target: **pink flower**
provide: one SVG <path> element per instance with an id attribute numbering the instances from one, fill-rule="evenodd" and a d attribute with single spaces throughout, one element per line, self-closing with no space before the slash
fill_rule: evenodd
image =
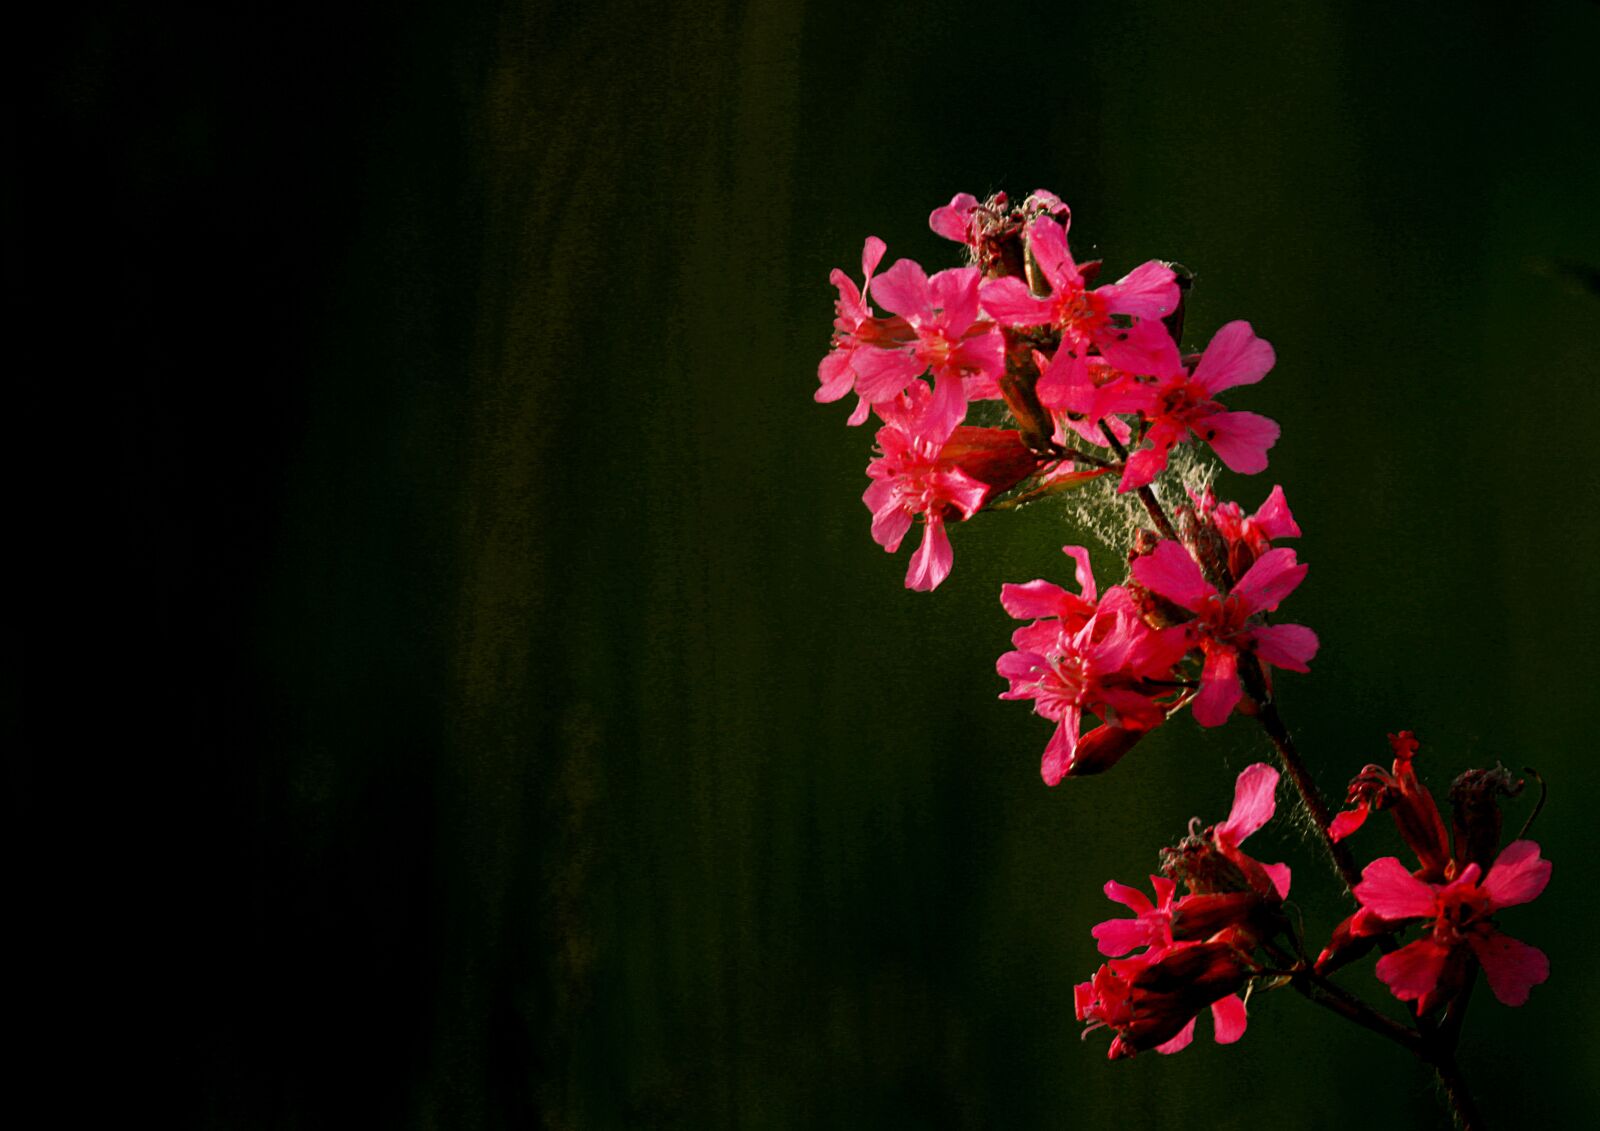
<path id="1" fill-rule="evenodd" d="M 942 582 L 951 569 L 954 555 L 944 523 L 969 518 L 992 496 L 1018 483 L 1037 463 L 1014 430 L 957 428 L 942 440 L 921 430 L 919 407 L 927 402 L 926 386 L 916 383 L 922 397 L 905 397 L 889 412 L 890 420 L 876 435 L 880 455 L 869 463 L 867 473 L 873 481 L 862 498 L 873 514 L 872 536 L 887 552 L 895 552 L 916 517 L 924 522 L 923 538 L 911 560 L 905 582 L 907 589 L 930 591 Z"/>
<path id="2" fill-rule="evenodd" d="M 836 268 L 829 278 L 839 291 L 835 306 L 833 347 L 818 366 L 819 387 L 813 398 L 820 403 L 832 403 L 855 388 L 859 401 L 848 422 L 855 426 L 865 421 L 871 404 L 885 402 L 899 395 L 923 369 L 910 348 L 916 335 L 901 318 L 875 319 L 866 298 L 876 268 L 886 249 L 882 240 L 869 236 L 863 248 L 862 263 L 864 282 L 860 291 L 844 272 Z"/>
<path id="3" fill-rule="evenodd" d="M 1081 593 L 1074 595 L 1045 580 L 1003 587 L 1001 599 L 1006 610 L 1016 619 L 1039 618 L 1012 634 L 1016 650 L 1005 654 L 997 661 L 997 672 L 1010 683 L 1001 699 L 1033 699 L 1035 713 L 1058 724 L 1042 758 L 1041 775 L 1047 784 L 1056 785 L 1064 776 L 1094 774 L 1110 768 L 1147 732 L 1164 721 L 1166 707 L 1157 700 L 1171 692 L 1163 683 L 1187 646 L 1182 632 L 1152 630 L 1140 617 L 1124 589 L 1115 586 L 1098 601 L 1086 549 L 1066 546 L 1063 551 L 1075 558 Z M 1098 715 L 1105 723 L 1086 735 L 1080 734 L 1085 710 Z"/>
<path id="4" fill-rule="evenodd" d="M 1196 615 L 1187 625 L 1206 656 L 1199 691 L 1193 702 L 1193 717 L 1203 726 L 1218 726 L 1227 719 L 1242 696 L 1237 670 L 1239 653 L 1252 651 L 1263 664 L 1305 673 L 1319 645 L 1311 629 L 1294 624 L 1266 625 L 1259 620 L 1260 614 L 1275 611 L 1281 601 L 1301 583 L 1309 567 L 1297 563 L 1293 549 L 1276 548 L 1260 557 L 1226 595 L 1219 594 L 1181 543 L 1165 539 L 1149 554 L 1135 559 L 1131 568 L 1136 583 Z"/>
<path id="5" fill-rule="evenodd" d="M 1273 347 L 1255 335 L 1248 322 L 1229 322 L 1216 333 L 1191 374 L 1180 369 L 1163 375 L 1151 392 L 1151 406 L 1143 411 L 1150 426 L 1146 436 L 1150 446 L 1130 456 L 1119 489 L 1125 491 L 1145 486 L 1166 467 L 1171 448 L 1194 434 L 1207 441 L 1224 464 L 1236 472 L 1252 474 L 1267 468 L 1266 452 L 1280 436 L 1278 424 L 1255 413 L 1226 411 L 1215 399 L 1217 394 L 1231 387 L 1259 382 L 1275 363 Z"/>
<path id="6" fill-rule="evenodd" d="M 1131 373 L 1161 375 L 1181 370 L 1177 349 L 1161 320 L 1178 306 L 1180 292 L 1172 268 L 1155 261 L 1145 262 L 1116 283 L 1091 290 L 1070 251 L 1065 225 L 1043 215 L 1032 221 L 1027 230 L 1029 247 L 1051 293 L 1036 297 L 1021 278 L 1011 277 L 990 280 L 983 287 L 983 308 L 1001 324 L 1012 327 L 1050 326 L 1059 332 L 1065 359 L 1080 370 L 1093 350 L 1097 350 L 1114 367 Z M 1076 370 L 1065 366 L 1052 377 L 1040 394 L 1047 404 L 1055 392 L 1051 385 L 1079 383 Z"/>
<path id="7" fill-rule="evenodd" d="M 1393 856 L 1369 863 L 1353 893 L 1364 907 L 1387 921 L 1426 920 L 1424 936 L 1378 960 L 1377 973 L 1399 1000 L 1415 1002 L 1419 1016 L 1456 996 L 1470 972 L 1469 959 L 1476 956 L 1497 999 L 1510 1006 L 1525 1004 L 1532 987 L 1548 979 L 1549 965 L 1544 953 L 1501 932 L 1492 918 L 1499 910 L 1531 901 L 1542 892 L 1550 879 L 1551 863 L 1541 859 L 1537 843 L 1521 839 L 1505 847 L 1485 876 L 1478 864 L 1469 864 L 1454 881 L 1443 885 L 1429 883 L 1414 876 Z"/>
<path id="8" fill-rule="evenodd" d="M 922 426 L 927 433 L 943 439 L 965 416 L 968 397 L 964 381 L 970 378 L 992 387 L 1005 370 L 1005 344 L 999 326 L 980 319 L 978 268 L 973 267 L 944 270 L 929 278 L 916 262 L 901 258 L 879 277 L 874 295 L 882 306 L 905 319 L 916 333 L 915 355 L 921 369 L 931 369 L 935 382 L 935 394 Z"/>

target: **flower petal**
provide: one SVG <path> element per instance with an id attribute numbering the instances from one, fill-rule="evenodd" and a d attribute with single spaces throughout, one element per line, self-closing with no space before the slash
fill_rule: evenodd
<path id="1" fill-rule="evenodd" d="M 1214 595 L 1217 591 L 1205 579 L 1198 565 L 1180 543 L 1165 539 L 1150 554 L 1139 557 L 1132 563 L 1131 571 L 1135 580 L 1143 587 L 1178 604 L 1191 612 L 1197 611 L 1206 598 Z"/>
<path id="2" fill-rule="evenodd" d="M 1528 840 L 1517 840 L 1503 849 L 1491 867 L 1481 886 L 1493 900 L 1497 909 L 1525 903 L 1537 897 L 1549 883 L 1552 867 L 1551 862 L 1540 858 L 1540 849 L 1538 843 Z"/>
<path id="3" fill-rule="evenodd" d="M 1216 1041 L 1220 1044 L 1231 1044 L 1242 1038 L 1247 1026 L 1247 1012 L 1244 1001 L 1236 994 L 1229 994 L 1213 1003 L 1211 1007 L 1214 1021 Z"/>
<path id="4" fill-rule="evenodd" d="M 1237 653 L 1226 647 L 1215 647 L 1208 651 L 1201 678 L 1201 689 L 1192 702 L 1192 714 L 1197 724 L 1207 727 L 1219 726 L 1226 721 L 1242 697 L 1242 692 L 1237 673 Z"/>
<path id="5" fill-rule="evenodd" d="M 1232 593 L 1244 600 L 1252 612 L 1272 612 L 1301 583 L 1308 571 L 1308 566 L 1297 563 L 1295 551 L 1290 548 L 1280 547 L 1269 550 L 1259 558 L 1233 587 Z"/>
<path id="6" fill-rule="evenodd" d="M 1193 374 L 1193 379 L 1204 387 L 1208 393 L 1214 394 L 1231 387 L 1259 382 L 1275 363 L 1275 353 L 1270 344 L 1256 336 L 1250 324 L 1242 320 L 1228 323 L 1218 330 L 1206 348 Z"/>
<path id="7" fill-rule="evenodd" d="M 1471 935 L 1469 941 L 1484 970 L 1488 982 L 1497 999 L 1507 1006 L 1520 1006 L 1527 1001 L 1532 986 L 1543 983 L 1549 976 L 1549 961 L 1542 951 L 1498 931 L 1484 935 Z"/>
<path id="8" fill-rule="evenodd" d="M 1211 446 L 1216 455 L 1229 469 L 1242 474 L 1257 474 L 1268 466 L 1266 452 L 1275 444 L 1281 433 L 1280 427 L 1275 421 L 1255 413 L 1227 411 L 1214 414 L 1195 425 L 1195 429 Z"/>
<path id="9" fill-rule="evenodd" d="M 1275 813 L 1275 792 L 1279 779 L 1278 771 L 1264 763 L 1256 763 L 1245 768 L 1237 778 L 1234 802 L 1228 818 L 1216 828 L 1216 835 L 1236 846 L 1264 826 Z"/>
<path id="10" fill-rule="evenodd" d="M 1276 667 L 1299 672 L 1308 672 L 1308 662 L 1316 655 L 1319 645 L 1316 634 L 1305 626 L 1293 624 L 1256 627 L 1252 635 L 1256 653 L 1264 661 Z"/>
<path id="11" fill-rule="evenodd" d="M 1366 866 L 1362 874 L 1362 880 L 1355 885 L 1353 893 L 1362 905 L 1387 920 L 1432 917 L 1435 912 L 1436 900 L 1433 887 L 1411 874 L 1397 858 L 1391 856 L 1375 860 Z"/>
<path id="12" fill-rule="evenodd" d="M 1030 249 L 1053 290 L 1058 292 L 1064 289 L 1082 289 L 1083 281 L 1070 252 L 1065 228 L 1054 220 L 1041 216 L 1033 221 L 1027 231 Z"/>
<path id="13" fill-rule="evenodd" d="M 872 288 L 873 299 L 882 307 L 905 318 L 914 325 L 927 319 L 931 315 L 932 295 L 926 273 L 917 262 L 907 259 L 899 259 L 892 266 L 877 277 Z"/>
<path id="14" fill-rule="evenodd" d="M 1179 1033 L 1166 1042 L 1157 1046 L 1155 1051 L 1163 1055 L 1170 1055 L 1183 1050 L 1193 1041 L 1197 1019 L 1192 1017 Z"/>
<path id="15" fill-rule="evenodd" d="M 978 200 L 969 193 L 957 193 L 948 204 L 932 211 L 929 217 L 929 226 L 935 233 L 958 243 L 967 243 L 968 223 L 971 212 L 978 207 Z"/>
<path id="16" fill-rule="evenodd" d="M 1047 785 L 1054 786 L 1069 773 L 1074 760 L 1081 721 L 1081 708 L 1071 705 L 1065 711 L 1045 750 L 1041 765 L 1041 776 Z"/>
<path id="17" fill-rule="evenodd" d="M 1265 501 L 1251 518 L 1258 530 L 1269 539 L 1275 539 L 1287 537 L 1300 537 L 1302 533 L 1289 508 L 1281 485 L 1276 485 Z"/>
<path id="18" fill-rule="evenodd" d="M 1376 967 L 1377 975 L 1401 1001 L 1417 1001 L 1434 989 L 1449 953 L 1448 949 L 1436 943 L 1430 938 L 1423 938 L 1380 958 Z"/>
<path id="19" fill-rule="evenodd" d="M 943 521 L 936 516 L 929 515 L 926 520 L 923 539 L 911 558 L 905 582 L 906 588 L 918 591 L 932 591 L 949 575 L 953 562 L 953 552 Z"/>

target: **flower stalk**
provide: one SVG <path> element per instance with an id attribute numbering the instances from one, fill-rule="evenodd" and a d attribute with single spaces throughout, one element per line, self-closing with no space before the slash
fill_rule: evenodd
<path id="1" fill-rule="evenodd" d="M 1190 1045 L 1204 1015 L 1221 1045 L 1244 1037 L 1251 991 L 1289 986 L 1312 1003 L 1397 1045 L 1436 1070 L 1443 1099 L 1461 1128 L 1484 1126 L 1454 1055 L 1479 970 L 1499 1003 L 1519 1007 L 1550 974 L 1544 952 L 1504 933 L 1498 913 L 1540 895 L 1552 869 L 1527 835 L 1545 792 L 1515 839 L 1503 847 L 1501 804 L 1523 787 L 1503 766 L 1466 771 L 1452 785 L 1450 826 L 1414 768 L 1420 743 L 1406 730 L 1390 736 L 1393 765 L 1360 768 L 1336 814 L 1275 704 L 1274 671 L 1308 673 L 1321 645 L 1313 629 L 1278 618 L 1309 569 L 1284 542 L 1302 533 L 1279 486 L 1252 512 L 1215 494 L 1209 472 L 1178 474 L 1170 457 L 1180 444 L 1206 448 L 1223 467 L 1246 476 L 1264 471 L 1281 431 L 1269 418 L 1223 405 L 1222 394 L 1260 382 L 1276 364 L 1275 350 L 1245 321 L 1226 322 L 1197 354 L 1181 349 L 1190 271 L 1153 259 L 1102 285 L 1100 262 L 1078 263 L 1069 247 L 1070 209 L 1043 189 L 1019 202 L 959 194 L 928 218 L 933 232 L 961 246 L 968 264 L 932 273 L 902 257 L 880 272 L 887 246 L 870 236 L 863 247 L 861 285 L 837 269 L 834 331 L 814 399 L 827 404 L 855 394 L 851 425 L 878 420 L 866 494 L 873 538 L 892 554 L 915 525 L 922 531 L 905 576 L 908 589 L 934 590 L 953 569 L 952 530 L 982 511 L 1014 511 L 1061 492 L 1098 487 L 1137 497 L 1151 525 L 1128 531 L 1125 579 L 1103 587 L 1083 545 L 1065 544 L 1075 586 L 1043 578 L 1003 585 L 1000 604 L 1018 624 L 996 666 L 1006 700 L 1024 701 L 1053 726 L 1039 764 L 1046 785 L 1110 771 L 1151 733 L 1187 712 L 1203 730 L 1225 725 L 1237 709 L 1262 728 L 1282 770 L 1258 762 L 1237 775 L 1230 814 L 1212 826 L 1193 820 L 1186 835 L 1162 850 L 1149 890 L 1110 880 L 1103 891 L 1127 912 L 1090 930 L 1105 963 L 1075 990 L 1076 1014 L 1089 1030 L 1110 1030 L 1109 1058 L 1176 1053 Z M 1274 817 L 1279 777 L 1287 775 L 1355 912 L 1331 928 L 1314 962 L 1287 908 L 1291 866 L 1260 861 L 1242 843 Z M 1335 971 L 1376 951 L 1376 976 L 1413 1014 L 1408 1028 L 1331 979 Z M 1388 856 L 1360 864 L 1349 840 L 1374 812 L 1390 812 L 1416 866 Z M 1005 427 L 966 425 L 971 405 L 1001 401 Z"/>

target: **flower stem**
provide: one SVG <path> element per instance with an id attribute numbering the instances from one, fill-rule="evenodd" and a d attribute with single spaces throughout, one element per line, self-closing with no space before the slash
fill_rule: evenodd
<path id="1" fill-rule="evenodd" d="M 1483 1131 L 1485 1125 L 1452 1052 L 1440 1049 L 1435 1056 L 1426 1051 L 1422 1053 L 1424 1059 L 1433 1066 L 1443 1089 L 1457 1127 L 1463 1131 Z"/>
<path id="2" fill-rule="evenodd" d="M 1152 488 L 1148 485 L 1137 489 L 1137 494 L 1160 534 L 1167 539 L 1179 541 L 1178 536 Z M 1105 420 L 1101 419 L 1098 423 L 1101 433 L 1125 466 L 1128 459 L 1128 451 L 1107 426 Z"/>
<path id="3" fill-rule="evenodd" d="M 1347 887 L 1352 890 L 1360 880 L 1361 874 L 1347 848 L 1331 837 L 1332 816 L 1326 800 L 1312 778 L 1273 702 L 1258 660 L 1253 653 L 1241 652 L 1239 667 L 1245 690 L 1257 704 L 1256 718 L 1267 735 L 1318 831 L 1338 874 Z"/>

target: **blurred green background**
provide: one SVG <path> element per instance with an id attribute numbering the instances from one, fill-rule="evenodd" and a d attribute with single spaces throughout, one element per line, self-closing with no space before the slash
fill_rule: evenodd
<path id="1" fill-rule="evenodd" d="M 23 394 L 60 469 L 26 505 L 47 569 L 13 793 L 26 933 L 41 957 L 89 951 L 70 979 L 35 983 L 30 1064 L 116 1072 L 123 1103 L 203 1127 L 1050 1127 L 1113 1119 L 1121 1127 L 1445 1127 L 1429 1077 L 1391 1046 L 1284 993 L 1257 997 L 1243 1043 L 1107 1065 L 1103 1034 L 1080 1042 L 1071 987 L 1093 970 L 1105 879 L 1139 880 L 1191 817 L 1223 817 L 1237 770 L 1268 753 L 1250 725 L 1167 727 L 1107 777 L 1044 788 L 1036 767 L 1050 726 L 998 695 L 1002 581 L 1070 577 L 1058 547 L 1085 535 L 1053 504 L 956 529 L 954 575 L 931 597 L 902 589 L 905 561 L 873 545 L 860 495 L 871 436 L 810 399 L 831 319 L 830 267 L 855 269 L 866 234 L 934 269 L 956 261 L 924 219 L 955 192 L 1055 190 L 1074 206 L 1074 246 L 1116 275 L 1153 256 L 1196 270 L 1187 345 L 1242 316 L 1278 349 L 1277 370 L 1230 401 L 1283 424 L 1267 475 L 1223 481 L 1249 507 L 1284 483 L 1311 575 L 1285 611 L 1322 635 L 1313 675 L 1282 680 L 1282 709 L 1329 792 L 1386 751 L 1385 732 L 1415 729 L 1436 792 L 1468 765 L 1537 766 L 1552 786 L 1538 830 L 1555 882 L 1504 926 L 1549 953 L 1553 977 L 1518 1011 L 1477 995 L 1461 1055 L 1491 1126 L 1573 1125 L 1600 1102 L 1594 903 L 1583 884 L 1599 778 L 1592 752 L 1600 319 L 1595 4 L 1125 4 L 982 11 L 970 5 L 504 3 L 241 7 L 204 17 L 116 5 L 73 13 L 30 61 L 41 141 L 13 199 L 42 248 L 24 277 L 51 360 Z M 1313 934 L 1343 913 L 1313 845 L 1282 821 L 1251 844 L 1289 863 Z M 1363 854 L 1399 850 L 1388 822 L 1355 843 Z M 1343 981 L 1377 992 L 1368 962 Z M 1106 584 L 1115 552 L 1092 542 Z"/>

